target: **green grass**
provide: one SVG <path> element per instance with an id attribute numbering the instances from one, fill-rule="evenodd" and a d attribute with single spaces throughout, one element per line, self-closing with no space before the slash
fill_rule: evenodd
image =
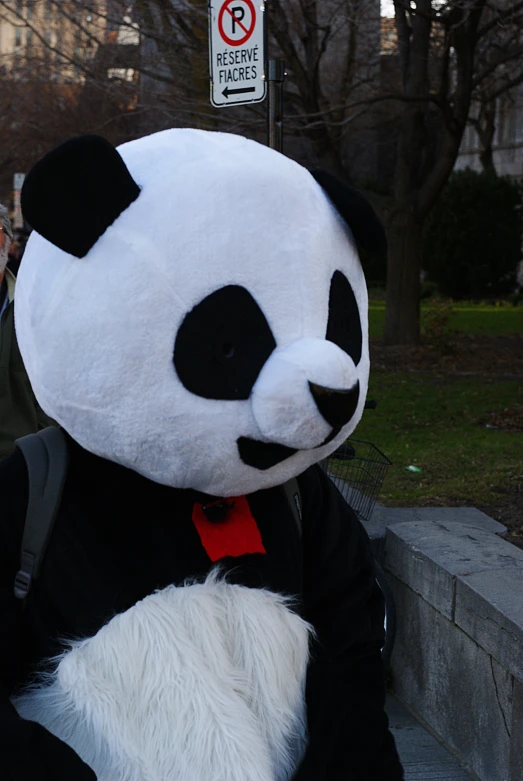
<path id="1" fill-rule="evenodd" d="M 369 398 L 378 400 L 377 409 L 366 411 L 353 437 L 372 442 L 392 460 L 393 466 L 389 468 L 379 500 L 388 506 L 406 506 L 460 504 L 486 504 L 500 500 L 500 493 L 516 490 L 523 482 L 523 434 L 503 432 L 486 428 L 489 413 L 501 411 L 523 403 L 523 385 L 517 381 L 458 379 L 440 380 L 427 375 L 410 376 L 406 374 L 375 371 L 371 374 Z M 421 473 L 411 473 L 405 469 L 410 465 L 420 467 Z"/>
<path id="2" fill-rule="evenodd" d="M 466 334 L 480 334 L 503 335 L 523 332 L 523 306 L 502 305 L 498 306 L 462 302 L 453 305 L 453 312 L 449 321 L 449 329 Z M 382 337 L 385 320 L 385 302 L 371 301 L 369 305 L 369 331 L 371 339 L 378 339 Z M 431 302 L 423 302 L 421 309 L 421 327 L 423 327 L 425 313 L 432 308 Z"/>

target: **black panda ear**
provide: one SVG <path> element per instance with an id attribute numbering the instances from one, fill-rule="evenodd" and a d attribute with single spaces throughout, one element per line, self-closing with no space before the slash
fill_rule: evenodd
<path id="1" fill-rule="evenodd" d="M 34 166 L 25 179 L 21 195 L 22 210 L 25 218 L 32 228 L 57 247 L 79 258 L 84 257 L 104 232 L 129 205 L 138 197 L 140 189 L 133 179 L 117 150 L 107 140 L 95 135 L 87 135 L 74 138 L 64 143 L 46 155 Z"/>
<path id="2" fill-rule="evenodd" d="M 362 193 L 350 187 L 334 176 L 325 171 L 319 170 L 314 170 L 310 172 L 324 190 L 338 211 L 350 228 L 358 247 L 371 257 L 386 257 L 388 248 L 387 237 L 383 226 L 374 209 Z"/>

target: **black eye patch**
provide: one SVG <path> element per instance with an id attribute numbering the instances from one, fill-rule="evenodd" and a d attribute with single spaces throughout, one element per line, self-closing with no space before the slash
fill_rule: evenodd
<path id="1" fill-rule="evenodd" d="M 196 395 L 208 399 L 231 400 L 248 400 L 260 371 L 276 346 L 275 340 L 264 314 L 250 293 L 242 286 L 230 285 L 217 290 L 205 298 L 188 313 L 180 326 L 175 342 L 173 360 L 177 374 L 185 388 Z"/>
<path id="2" fill-rule="evenodd" d="M 326 339 L 334 343 L 347 353 L 357 366 L 361 358 L 362 350 L 362 332 L 359 312 L 353 289 L 345 275 L 339 271 L 334 271 L 331 281 L 329 300 L 329 316 Z"/>

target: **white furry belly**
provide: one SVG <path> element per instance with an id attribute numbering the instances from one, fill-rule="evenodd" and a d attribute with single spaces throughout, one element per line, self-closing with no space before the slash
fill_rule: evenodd
<path id="1" fill-rule="evenodd" d="M 287 599 L 273 592 L 229 584 L 212 573 L 205 583 L 167 588 L 151 595 L 113 619 L 92 638 L 75 643 L 60 658 L 51 679 L 16 698 L 13 702 L 21 716 L 39 722 L 75 749 L 94 770 L 100 781 L 286 781 L 292 776 L 305 745 L 305 680 L 309 651 L 309 626 L 291 610 Z"/>

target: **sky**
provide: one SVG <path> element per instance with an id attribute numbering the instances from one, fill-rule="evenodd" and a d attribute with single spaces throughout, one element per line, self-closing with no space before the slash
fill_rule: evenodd
<path id="1" fill-rule="evenodd" d="M 394 11 L 393 0 L 381 0 L 381 12 L 382 16 L 394 16 Z"/>

